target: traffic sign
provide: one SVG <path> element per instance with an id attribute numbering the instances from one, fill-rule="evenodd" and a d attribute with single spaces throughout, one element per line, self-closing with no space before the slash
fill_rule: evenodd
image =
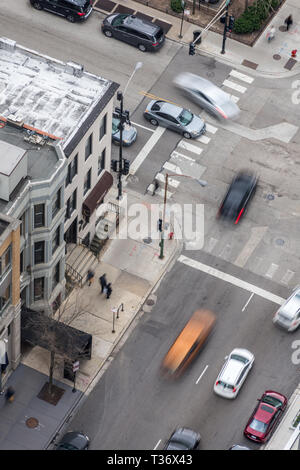
<path id="1" fill-rule="evenodd" d="M 77 361 L 73 363 L 73 372 L 77 372 L 75 371 L 79 370 L 79 361 Z"/>

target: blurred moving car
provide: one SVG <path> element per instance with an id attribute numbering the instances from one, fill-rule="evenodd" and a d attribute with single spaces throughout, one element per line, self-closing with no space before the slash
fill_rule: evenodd
<path id="1" fill-rule="evenodd" d="M 216 117 L 226 119 L 234 119 L 239 115 L 240 110 L 236 103 L 231 99 L 230 95 L 212 83 L 208 80 L 189 72 L 183 72 L 176 77 L 173 82 L 177 88 L 181 89 L 186 94 L 195 102 Z"/>
<path id="2" fill-rule="evenodd" d="M 66 17 L 67 20 L 73 23 L 79 21 L 85 20 L 89 17 L 92 12 L 92 4 L 91 0 L 30 0 L 31 5 L 38 10 L 46 10 L 61 16 Z"/>
<path id="3" fill-rule="evenodd" d="M 172 434 L 165 446 L 163 450 L 193 450 L 197 449 L 200 442 L 201 438 L 200 434 L 188 428 L 177 428 Z"/>
<path id="4" fill-rule="evenodd" d="M 107 16 L 103 21 L 101 28 L 105 36 L 110 38 L 112 37 L 128 43 L 137 47 L 141 52 L 150 51 L 156 51 L 161 48 L 165 40 L 165 35 L 163 29 L 156 24 L 129 14 L 121 14 L 115 13 Z"/>
<path id="5" fill-rule="evenodd" d="M 90 438 L 81 432 L 73 431 L 70 432 L 67 432 L 62 438 L 58 444 L 56 448 L 56 450 L 87 450 L 89 446 L 90 442 Z"/>
<path id="6" fill-rule="evenodd" d="M 218 376 L 214 386 L 214 392 L 222 397 L 232 399 L 236 397 L 246 378 L 253 365 L 255 357 L 251 352 L 246 349 L 239 348 L 235 348 L 226 359 L 227 359 Z"/>
<path id="7" fill-rule="evenodd" d="M 178 377 L 186 368 L 199 352 L 201 348 L 211 332 L 216 321 L 216 317 L 214 313 L 208 310 L 197 310 L 192 316 L 179 335 L 167 353 L 162 363 L 161 369 L 163 374 L 173 378 Z"/>
<path id="8" fill-rule="evenodd" d="M 290 297 L 284 302 L 274 315 L 273 319 L 273 323 L 278 325 L 285 329 L 289 332 L 295 331 L 299 327 L 300 323 L 300 286 L 294 290 L 294 291 Z"/>
<path id="9" fill-rule="evenodd" d="M 278 392 L 270 390 L 266 390 L 258 402 L 244 430 L 244 435 L 251 440 L 262 444 L 268 440 L 278 424 L 287 405 L 287 398 L 282 394 Z"/>
<path id="10" fill-rule="evenodd" d="M 167 102 L 158 100 L 151 100 L 144 113 L 144 117 L 154 126 L 160 125 L 168 128 L 181 134 L 187 139 L 200 137 L 205 132 L 206 126 L 203 120 L 198 116 L 194 115 L 191 111 Z"/>
<path id="11" fill-rule="evenodd" d="M 254 194 L 256 189 L 258 179 L 256 175 L 255 175 L 249 171 L 241 171 L 236 175 L 231 183 L 229 188 L 222 202 L 218 212 L 218 216 L 233 220 L 236 225 L 244 213 L 246 208 Z"/>
<path id="12" fill-rule="evenodd" d="M 252 450 L 248 448 L 249 447 L 238 445 L 234 445 L 232 446 L 227 450 Z"/>
<path id="13" fill-rule="evenodd" d="M 129 146 L 136 141 L 137 135 L 137 131 L 135 127 L 128 123 L 125 123 L 124 126 L 122 138 L 123 144 L 125 146 Z M 117 144 L 120 144 L 120 132 L 119 128 L 120 120 L 121 119 L 113 117 L 112 120 L 112 141 Z"/>

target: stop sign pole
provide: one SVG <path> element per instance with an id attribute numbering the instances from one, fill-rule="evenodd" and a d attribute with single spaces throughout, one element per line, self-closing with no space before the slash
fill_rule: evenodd
<path id="1" fill-rule="evenodd" d="M 76 391 L 75 385 L 76 381 L 76 373 L 79 369 L 79 361 L 75 361 L 73 364 L 74 381 L 74 383 L 72 391 L 74 394 Z"/>

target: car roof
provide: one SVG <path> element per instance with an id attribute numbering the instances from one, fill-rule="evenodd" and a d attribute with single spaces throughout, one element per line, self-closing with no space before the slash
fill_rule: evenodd
<path id="1" fill-rule="evenodd" d="M 171 103 L 170 103 L 163 101 L 157 101 L 153 104 L 159 105 L 159 110 L 158 109 L 156 110 L 155 108 L 155 111 L 159 111 L 169 114 L 173 116 L 180 116 L 178 115 L 182 112 L 183 108 L 180 107 Z"/>
<path id="2" fill-rule="evenodd" d="M 220 374 L 219 378 L 221 381 L 231 385 L 235 385 L 236 381 L 245 365 L 245 364 L 240 361 L 233 359 L 229 357 L 222 370 Z"/>
<path id="3" fill-rule="evenodd" d="M 230 95 L 208 80 L 192 73 L 188 73 L 179 74 L 178 80 L 184 84 L 192 89 L 198 89 L 202 92 L 208 96 L 214 101 L 216 97 L 224 101 L 230 100 Z"/>
<path id="4" fill-rule="evenodd" d="M 127 26 L 131 27 L 136 30 L 147 34 L 147 33 L 152 35 L 156 33 L 160 28 L 160 27 L 148 21 L 141 18 L 139 18 L 133 15 L 130 15 L 125 18 L 124 23 Z"/>
<path id="5" fill-rule="evenodd" d="M 264 422 L 265 423 L 269 423 L 274 415 L 277 411 L 277 409 L 271 405 L 270 404 L 266 404 L 262 402 L 263 403 L 259 403 L 258 407 L 255 413 L 254 417 L 260 421 Z"/>
<path id="6" fill-rule="evenodd" d="M 300 288 L 295 291 L 285 303 L 280 307 L 279 311 L 285 314 L 288 318 L 293 318 L 300 308 Z"/>

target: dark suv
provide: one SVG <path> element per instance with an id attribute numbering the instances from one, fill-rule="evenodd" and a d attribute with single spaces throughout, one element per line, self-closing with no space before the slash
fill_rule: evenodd
<path id="1" fill-rule="evenodd" d="M 162 28 L 153 23 L 137 17 L 133 15 L 123 14 L 112 14 L 105 18 L 102 24 L 102 32 L 108 37 L 114 37 L 137 47 L 143 52 L 147 51 L 156 51 L 163 45 L 165 38 L 164 32 Z"/>
<path id="2" fill-rule="evenodd" d="M 88 18 L 92 11 L 92 7 L 91 0 L 30 0 L 31 5 L 38 10 L 47 10 L 58 15 L 66 17 L 68 21 L 73 22 L 80 21 L 84 20 Z"/>

